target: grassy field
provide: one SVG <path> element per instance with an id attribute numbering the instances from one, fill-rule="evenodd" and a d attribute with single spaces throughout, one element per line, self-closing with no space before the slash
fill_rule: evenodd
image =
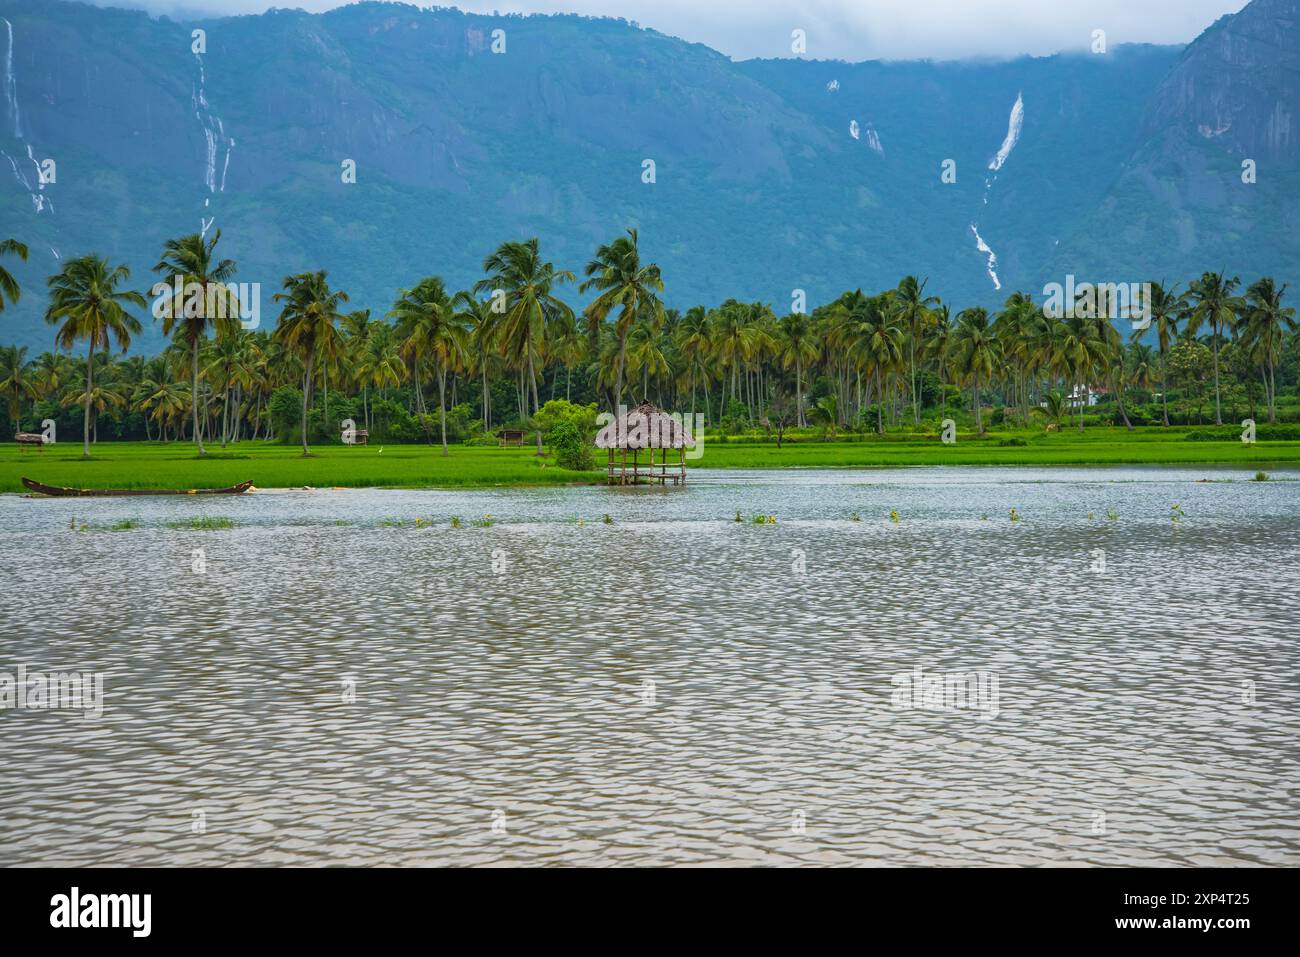
<path id="1" fill-rule="evenodd" d="M 201 460 L 191 445 L 125 442 L 97 444 L 89 461 L 82 461 L 80 443 L 61 443 L 38 450 L 0 444 L 0 492 L 22 492 L 20 477 L 26 476 L 51 485 L 106 488 L 162 488 L 223 487 L 250 479 L 259 487 L 474 487 L 601 482 L 600 472 L 572 472 L 557 467 L 551 458 L 537 459 L 532 449 L 454 446 L 446 459 L 437 447 L 418 445 L 352 447 L 320 445 L 308 459 L 294 446 L 245 442 L 222 451 L 215 447 Z M 1105 465 L 1109 464 L 1224 465 L 1263 470 L 1300 466 L 1300 442 L 1188 441 L 1185 432 L 1148 427 L 1130 434 L 1120 429 L 1096 428 L 1083 433 L 993 433 L 982 439 L 963 437 L 948 447 L 935 440 L 893 436 L 834 442 L 803 441 L 784 444 L 707 440 L 702 458 L 689 464 L 691 468 L 872 467 L 952 465 Z M 1025 445 L 999 444 L 1012 439 L 1023 440 Z"/>

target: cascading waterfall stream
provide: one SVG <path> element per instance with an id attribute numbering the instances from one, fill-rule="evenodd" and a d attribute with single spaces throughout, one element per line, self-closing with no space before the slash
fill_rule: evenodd
<path id="1" fill-rule="evenodd" d="M 1024 106 L 1022 93 L 1018 93 L 1010 114 L 1007 133 L 999 149 L 988 165 L 990 175 L 986 178 L 983 205 L 988 206 L 990 193 L 998 174 L 1018 143 L 1022 130 L 1024 118 Z M 977 250 L 987 258 L 987 272 L 994 285 L 995 289 L 1000 291 L 1002 287 L 997 271 L 998 261 L 995 253 L 981 236 L 978 230 L 978 223 L 972 222 L 969 228 L 975 240 Z"/>
<path id="2" fill-rule="evenodd" d="M 0 155 L 8 160 L 15 179 L 30 196 L 35 214 L 54 211 L 53 203 L 44 193 L 46 184 L 32 146 L 23 134 L 20 110 L 17 95 L 17 84 L 14 63 L 14 33 L 12 23 L 6 18 L 1 18 L 5 24 L 7 40 L 4 61 L 4 99 L 11 137 L 25 148 L 25 160 L 31 163 L 33 170 L 33 180 L 20 167 L 21 157 L 14 157 L 1 148 Z M 56 249 L 50 248 L 56 259 L 61 258 Z"/>
<path id="3" fill-rule="evenodd" d="M 224 193 L 231 155 L 235 144 L 234 139 L 225 134 L 223 120 L 211 112 L 205 90 L 206 77 L 201 54 L 195 52 L 199 73 L 197 86 L 193 88 L 192 101 L 195 117 L 203 131 L 205 143 L 205 168 L 204 181 L 209 195 L 204 198 L 204 211 L 210 210 L 212 200 L 217 194 Z M 213 211 L 210 215 L 204 214 L 200 216 L 201 234 L 204 238 L 215 221 L 216 215 Z M 217 175 L 217 159 L 223 148 L 225 152 L 219 181 Z"/>
<path id="4" fill-rule="evenodd" d="M 14 72 L 13 59 L 14 40 L 12 24 L 7 18 L 3 18 L 6 26 L 7 36 L 7 44 L 5 62 L 5 90 L 7 107 L 12 123 L 13 135 L 15 139 L 22 140 L 21 123 L 21 118 L 16 96 L 16 80 Z"/>

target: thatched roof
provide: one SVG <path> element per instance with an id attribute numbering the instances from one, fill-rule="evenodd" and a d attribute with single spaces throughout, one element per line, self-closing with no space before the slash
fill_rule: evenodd
<path id="1" fill-rule="evenodd" d="M 647 401 L 630 410 L 620 409 L 620 415 L 601 429 L 597 434 L 595 441 L 596 446 L 603 449 L 694 448 L 695 440 L 689 429 L 680 419 L 663 412 Z"/>

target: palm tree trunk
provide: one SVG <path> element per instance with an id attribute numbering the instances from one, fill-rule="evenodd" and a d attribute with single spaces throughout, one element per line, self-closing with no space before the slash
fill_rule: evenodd
<path id="1" fill-rule="evenodd" d="M 1118 409 L 1124 422 L 1127 431 L 1134 431 L 1133 426 L 1127 415 L 1123 399 L 1123 370 L 1121 365 L 1119 371 L 1112 374 L 1112 387 L 1114 388 Z"/>
<path id="2" fill-rule="evenodd" d="M 1164 427 L 1168 428 L 1170 424 L 1168 413 L 1167 394 L 1168 390 L 1167 383 L 1167 369 L 1162 366 L 1162 401 L 1163 423 Z"/>
<path id="3" fill-rule="evenodd" d="M 884 402 L 883 389 L 881 378 L 881 370 L 878 365 L 876 373 L 877 424 L 877 435 L 883 435 L 883 406 Z"/>
<path id="4" fill-rule="evenodd" d="M 616 381 L 614 403 L 616 407 L 621 400 L 623 387 L 623 380 L 625 365 L 625 342 L 626 336 L 624 334 L 619 336 L 619 347 L 616 366 Z"/>
<path id="5" fill-rule="evenodd" d="M 198 408 L 199 393 L 198 338 L 196 335 L 191 341 L 192 393 L 192 422 L 195 442 L 200 456 L 207 455 L 203 445 L 199 427 Z"/>
<path id="6" fill-rule="evenodd" d="M 1215 395 L 1216 425 L 1222 426 L 1220 389 L 1219 370 L 1219 354 L 1218 327 L 1217 323 L 1212 323 L 1214 350 L 1213 348 L 1214 371 Z"/>
<path id="7" fill-rule="evenodd" d="M 797 420 L 800 428 L 805 426 L 803 407 L 803 401 L 801 380 L 801 360 L 796 357 L 796 394 Z"/>
<path id="8" fill-rule="evenodd" d="M 308 408 L 313 378 L 314 355 L 309 351 L 305 373 L 302 412 L 302 440 L 303 456 L 310 455 L 308 444 Z"/>
<path id="9" fill-rule="evenodd" d="M 1274 424 L 1276 415 L 1276 394 L 1275 365 L 1271 356 L 1268 360 L 1268 374 L 1269 378 L 1268 399 L 1268 421 Z"/>
<path id="10" fill-rule="evenodd" d="M 978 434 L 984 434 L 984 429 L 982 423 L 982 411 L 980 399 L 980 385 L 978 372 L 976 372 L 974 378 L 974 408 Z"/>
<path id="11" fill-rule="evenodd" d="M 223 394 L 222 438 L 221 446 L 224 450 L 227 445 L 230 417 L 229 413 L 230 397 L 229 379 L 227 377 L 227 384 Z"/>
<path id="12" fill-rule="evenodd" d="M 90 458 L 90 419 L 91 399 L 93 388 L 93 369 L 94 337 L 92 336 L 88 353 L 87 366 L 86 393 L 83 426 L 83 458 Z"/>
<path id="13" fill-rule="evenodd" d="M 540 408 L 537 389 L 536 379 L 532 355 L 530 353 L 528 357 L 528 377 L 533 400 L 533 407 L 534 415 L 536 415 Z M 537 457 L 544 456 L 542 434 L 539 426 L 536 432 Z"/>
<path id="14" fill-rule="evenodd" d="M 445 399 L 446 387 L 446 372 L 444 368 L 439 368 L 440 413 L 441 437 L 444 457 L 449 455 L 446 431 L 446 403 Z"/>
<path id="15" fill-rule="evenodd" d="M 916 330 L 914 324 L 909 343 L 911 396 L 914 416 L 914 425 L 919 426 L 919 400 L 917 390 L 915 359 L 915 348 Z"/>

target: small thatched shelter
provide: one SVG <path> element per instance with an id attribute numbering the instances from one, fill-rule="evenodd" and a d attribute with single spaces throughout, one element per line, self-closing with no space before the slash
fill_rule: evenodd
<path id="1" fill-rule="evenodd" d="M 597 448 L 607 449 L 607 479 L 610 484 L 636 484 L 643 478 L 651 482 L 685 484 L 686 478 L 685 454 L 687 448 L 694 448 L 696 440 L 679 415 L 668 415 L 647 401 L 630 410 L 620 406 L 618 415 L 598 432 L 595 441 Z M 639 456 L 644 451 L 648 456 L 648 462 L 639 462 Z"/>

